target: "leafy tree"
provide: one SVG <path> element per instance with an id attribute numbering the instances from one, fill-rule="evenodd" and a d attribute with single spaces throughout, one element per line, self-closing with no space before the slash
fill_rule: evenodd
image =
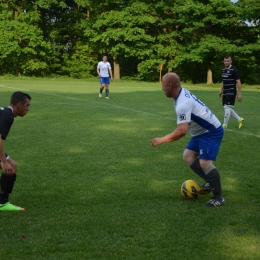
<path id="1" fill-rule="evenodd" d="M 135 57 L 139 63 L 145 60 L 149 56 L 153 55 L 153 50 L 151 47 L 156 38 L 146 32 L 150 29 L 150 25 L 156 23 L 156 17 L 152 10 L 146 5 L 142 3 L 134 3 L 119 11 L 115 10 L 100 14 L 94 22 L 90 21 L 93 25 L 85 30 L 85 34 L 90 40 L 93 43 L 97 46 L 96 50 L 100 53 L 106 53 L 110 55 L 115 59 L 122 57 L 126 59 Z M 141 79 L 143 76 L 142 71 L 139 71 Z"/>
<path id="2" fill-rule="evenodd" d="M 80 43 L 77 43 L 74 49 L 74 51 L 72 55 L 64 54 L 64 67 L 61 69 L 65 72 L 71 77 L 76 78 L 89 78 L 93 77 L 94 74 L 96 74 L 96 60 L 88 46 Z"/>
<path id="3" fill-rule="evenodd" d="M 178 72 L 183 80 L 195 82 L 205 82 L 207 77 L 209 83 L 221 80 L 220 70 L 223 65 L 222 60 L 225 55 L 231 55 L 243 81 L 249 83 L 256 83 L 260 81 L 260 46 L 259 42 L 260 28 L 260 11 L 259 0 L 239 0 L 235 3 L 228 0 L 140 0 L 27 0 L 1 0 L 0 5 L 0 74 L 8 73 L 32 75 L 67 75 L 73 77 L 89 77 L 96 74 L 95 70 L 98 57 L 103 53 L 108 54 L 115 68 L 120 67 L 122 77 L 133 77 L 143 80 L 158 80 L 159 64 L 164 64 L 163 73 L 172 70 Z"/>
<path id="4" fill-rule="evenodd" d="M 12 2 L 5 2 L 1 4 L 2 9 L 0 13 L 0 66 L 1 66 L 0 70 L 2 74 L 7 73 L 19 74 L 36 75 L 44 74 L 44 71 L 47 67 L 46 58 L 50 51 L 50 45 L 43 40 L 42 33 L 36 24 L 39 20 L 39 14 L 31 6 L 19 1 L 14 1 Z"/>

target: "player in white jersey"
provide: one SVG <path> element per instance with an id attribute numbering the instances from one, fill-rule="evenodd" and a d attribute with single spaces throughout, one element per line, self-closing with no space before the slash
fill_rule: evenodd
<path id="1" fill-rule="evenodd" d="M 100 78 L 100 83 L 101 85 L 100 90 L 99 97 L 102 97 L 102 92 L 105 87 L 106 89 L 106 97 L 108 100 L 109 96 L 109 90 L 110 78 L 113 79 L 111 66 L 109 62 L 107 60 L 107 56 L 105 55 L 103 55 L 102 61 L 99 62 L 97 66 L 97 72 Z M 108 76 L 110 75 L 110 77 Z"/>
<path id="2" fill-rule="evenodd" d="M 177 141 L 189 132 L 192 137 L 184 150 L 183 157 L 184 160 L 196 174 L 206 181 L 201 190 L 201 194 L 206 194 L 212 191 L 214 197 L 205 204 L 207 207 L 224 205 L 225 201 L 222 195 L 222 192 L 219 172 L 213 164 L 216 159 L 224 133 L 223 127 L 220 122 L 207 106 L 196 97 L 196 96 L 186 89 L 181 87 L 179 75 L 173 73 L 167 73 L 162 80 L 162 89 L 167 97 L 173 98 L 175 108 L 177 116 L 177 128 L 171 133 L 162 137 L 153 138 L 151 142 L 153 147 L 155 147 L 163 143 Z"/>

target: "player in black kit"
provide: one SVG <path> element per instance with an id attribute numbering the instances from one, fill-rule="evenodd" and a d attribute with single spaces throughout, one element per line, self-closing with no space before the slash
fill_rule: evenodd
<path id="1" fill-rule="evenodd" d="M 223 83 L 219 94 L 220 99 L 222 96 L 222 102 L 224 110 L 224 119 L 223 128 L 227 128 L 230 116 L 234 118 L 239 122 L 238 127 L 241 128 L 243 124 L 244 120 L 245 119 L 237 115 L 233 108 L 235 103 L 236 95 L 239 102 L 243 101 L 242 100 L 241 89 L 241 83 L 239 75 L 237 70 L 232 64 L 232 60 L 230 56 L 226 56 L 225 58 L 224 56 L 224 62 L 225 68 L 222 69 L 222 79 Z"/>
<path id="2" fill-rule="evenodd" d="M 4 151 L 3 142 L 6 138 L 14 121 L 14 117 L 19 116 L 23 117 L 29 110 L 31 97 L 27 94 L 19 91 L 12 93 L 10 104 L 8 107 L 0 107 L 0 167 L 3 171 L 0 181 L 1 182 L 0 197 L 0 211 L 20 211 L 25 209 L 14 205 L 9 202 L 9 195 L 12 191 L 16 178 L 17 166 L 16 162 L 9 157 Z"/>

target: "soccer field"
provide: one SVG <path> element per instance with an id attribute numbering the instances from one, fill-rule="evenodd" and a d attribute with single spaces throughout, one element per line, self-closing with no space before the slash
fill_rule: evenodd
<path id="1" fill-rule="evenodd" d="M 159 260 L 164 259 L 181 260 L 243 260 L 260 259 L 260 202 L 259 195 L 260 171 L 259 162 L 260 150 L 259 89 L 246 89 L 242 91 L 243 101 L 236 103 L 235 111 L 246 119 L 242 129 L 238 129 L 238 123 L 231 118 L 223 140 L 217 160 L 215 164 L 221 174 L 223 193 L 227 204 L 219 208 L 207 208 L 203 205 L 210 199 L 211 195 L 201 196 L 196 200 L 185 199 L 180 192 L 181 185 L 185 180 L 194 179 L 203 184 L 182 160 L 182 153 L 190 137 L 188 135 L 177 142 L 165 144 L 155 148 L 151 148 L 150 139 L 172 132 L 176 126 L 176 117 L 171 99 L 166 98 L 159 83 L 148 83 L 121 81 L 113 81 L 110 86 L 110 99 L 98 98 L 99 84 L 98 79 L 88 80 L 52 79 L 8 79 L 0 78 L 0 106 L 8 106 L 12 92 L 19 90 L 26 92 L 32 96 L 31 109 L 24 118 L 16 118 L 8 137 L 4 144 L 5 150 L 18 164 L 17 180 L 9 201 L 25 208 L 25 212 L 1 212 L 0 242 L 0 259 L 17 260 L 81 260 L 100 259 Z M 204 102 L 222 122 L 224 113 L 218 94 L 219 88 L 203 86 L 184 85 Z"/>

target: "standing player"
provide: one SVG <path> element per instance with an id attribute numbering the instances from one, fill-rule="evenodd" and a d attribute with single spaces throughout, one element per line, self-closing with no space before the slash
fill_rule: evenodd
<path id="1" fill-rule="evenodd" d="M 9 202 L 9 195 L 12 191 L 16 178 L 17 165 L 15 161 L 10 158 L 4 151 L 3 142 L 6 138 L 12 125 L 14 121 L 14 117 L 19 116 L 23 117 L 29 110 L 30 103 L 31 97 L 27 94 L 19 91 L 14 93 L 11 97 L 10 106 L 6 107 L 0 107 L 0 167 L 3 171 L 1 178 L 0 203 L 0 211 L 20 211 L 25 209 L 14 205 Z"/>
<path id="2" fill-rule="evenodd" d="M 112 80 L 113 79 L 111 66 L 109 62 L 107 60 L 107 56 L 105 55 L 103 55 L 102 61 L 99 62 L 97 66 L 97 72 L 100 78 L 100 83 L 101 85 L 100 90 L 99 97 L 102 97 L 102 92 L 105 86 L 106 90 L 106 97 L 108 100 L 109 96 L 109 87 L 110 81 L 109 74 Z"/>
<path id="3" fill-rule="evenodd" d="M 220 175 L 213 163 L 217 156 L 224 132 L 220 122 L 212 112 L 199 99 L 186 89 L 181 87 L 179 75 L 172 73 L 167 73 L 162 80 L 162 89 L 167 97 L 173 98 L 175 108 L 177 116 L 177 128 L 172 132 L 162 137 L 158 137 L 151 140 L 152 147 L 155 147 L 164 143 L 176 141 L 185 136 L 188 131 L 192 136 L 183 154 L 183 159 L 196 174 L 207 182 L 202 187 L 201 194 L 206 194 L 212 191 L 214 197 L 207 202 L 204 206 L 213 207 L 224 205 L 225 201 L 222 194 Z"/>
<path id="4" fill-rule="evenodd" d="M 223 128 L 227 128 L 228 123 L 231 116 L 237 120 L 239 124 L 238 127 L 241 128 L 243 124 L 244 120 L 245 119 L 239 116 L 238 116 L 236 112 L 232 109 L 233 108 L 235 103 L 236 95 L 239 102 L 243 101 L 242 100 L 241 89 L 241 83 L 239 75 L 237 69 L 230 64 L 232 64 L 232 60 L 230 56 L 225 56 L 224 58 L 224 62 L 225 68 L 222 69 L 222 79 L 223 83 L 219 94 L 220 99 L 222 96 L 222 102 L 224 110 L 224 119 Z M 237 88 L 236 86 L 237 83 Z"/>

